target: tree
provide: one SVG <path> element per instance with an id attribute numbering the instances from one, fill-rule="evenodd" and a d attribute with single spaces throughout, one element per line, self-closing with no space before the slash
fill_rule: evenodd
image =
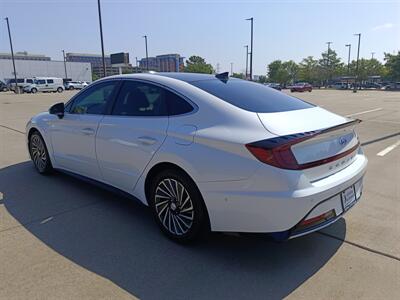
<path id="1" fill-rule="evenodd" d="M 231 77 L 243 79 L 245 79 L 245 74 L 241 73 L 233 73 Z"/>
<path id="2" fill-rule="evenodd" d="M 261 83 L 266 83 L 267 81 L 267 77 L 263 75 L 260 75 L 258 79 L 258 82 Z"/>
<path id="3" fill-rule="evenodd" d="M 319 66 L 321 69 L 322 81 L 323 79 L 326 83 L 331 80 L 332 80 L 332 78 L 345 74 L 345 70 L 344 65 L 340 58 L 338 57 L 336 52 L 332 48 L 329 52 L 329 57 L 328 55 L 328 51 L 326 51 L 321 54 L 322 58 L 320 59 L 319 60 Z"/>
<path id="4" fill-rule="evenodd" d="M 292 60 L 285 62 L 283 62 L 279 60 L 274 61 L 268 65 L 268 73 L 267 71 L 269 81 L 276 82 L 284 85 L 290 82 L 292 82 L 296 80 L 299 69 L 298 65 L 293 61 Z"/>
<path id="5" fill-rule="evenodd" d="M 367 59 L 361 58 L 359 61 L 359 80 L 367 80 L 369 76 L 379 76 L 384 77 L 386 73 L 385 66 L 376 59 Z M 354 59 L 350 64 L 350 73 L 357 77 L 357 66 L 356 68 L 357 63 Z"/>
<path id="6" fill-rule="evenodd" d="M 193 73 L 201 73 L 212 74 L 214 70 L 211 64 L 207 64 L 204 58 L 195 55 L 190 57 L 188 58 L 190 59 L 186 60 L 186 65 L 184 69 L 184 72 Z"/>
<path id="7" fill-rule="evenodd" d="M 305 58 L 300 62 L 299 67 L 299 80 L 311 83 L 314 83 L 320 80 L 321 72 L 321 70 L 318 64 L 318 60 L 314 59 L 313 56 L 307 56 L 309 57 Z"/>
<path id="8" fill-rule="evenodd" d="M 393 81 L 400 81 L 400 51 L 396 54 L 398 55 L 393 54 L 385 53 L 385 59 L 384 57 L 385 63 L 385 67 L 387 71 L 387 78 Z"/>

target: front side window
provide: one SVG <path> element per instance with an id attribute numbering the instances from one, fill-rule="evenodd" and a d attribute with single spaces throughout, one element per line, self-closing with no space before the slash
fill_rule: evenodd
<path id="1" fill-rule="evenodd" d="M 35 80 L 35 84 L 36 84 L 40 85 L 45 84 L 45 80 Z"/>
<path id="2" fill-rule="evenodd" d="M 31 79 L 27 79 L 27 81 L 25 82 L 32 84 L 33 82 L 33 80 Z"/>
<path id="3" fill-rule="evenodd" d="M 112 113 L 113 115 L 128 116 L 166 116 L 167 112 L 165 100 L 166 90 L 157 86 L 151 84 L 132 81 L 129 80 L 124 82 L 115 105 Z"/>
<path id="4" fill-rule="evenodd" d="M 86 90 L 81 94 L 77 96 L 74 100 L 72 106 L 69 110 L 70 113 L 75 114 L 104 114 L 108 104 L 112 101 L 112 97 L 118 82 L 116 81 L 111 81 L 109 82 L 101 83 L 94 86 Z"/>
<path id="5" fill-rule="evenodd" d="M 47 83 L 50 84 L 54 83 L 54 80 L 49 79 L 48 81 L 47 79 Z"/>
<path id="6" fill-rule="evenodd" d="M 282 112 L 310 108 L 314 106 L 299 99 L 267 87 L 262 84 L 231 78 L 225 81 L 217 79 L 202 80 L 189 82 L 191 84 L 227 102 L 238 107 L 253 112 L 263 113 Z"/>

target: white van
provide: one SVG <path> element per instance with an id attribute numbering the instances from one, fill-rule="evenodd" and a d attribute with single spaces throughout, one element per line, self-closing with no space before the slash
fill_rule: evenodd
<path id="1" fill-rule="evenodd" d="M 63 81 L 61 78 L 47 77 L 37 77 L 34 79 L 34 83 L 24 87 L 24 91 L 29 93 L 44 92 L 58 92 L 60 93 L 64 91 Z"/>

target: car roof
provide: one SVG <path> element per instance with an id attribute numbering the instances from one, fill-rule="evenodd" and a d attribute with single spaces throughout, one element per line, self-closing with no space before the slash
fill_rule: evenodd
<path id="1" fill-rule="evenodd" d="M 164 77 L 182 81 L 189 83 L 192 82 L 204 80 L 212 80 L 217 79 L 214 74 L 187 73 L 171 72 L 152 72 L 150 73 L 137 73 L 131 74 L 115 75 L 103 78 L 103 79 L 122 78 L 128 78 L 147 79 L 151 79 L 151 78 L 155 79 L 157 78 Z M 229 78 L 229 80 L 234 79 L 236 78 Z"/>

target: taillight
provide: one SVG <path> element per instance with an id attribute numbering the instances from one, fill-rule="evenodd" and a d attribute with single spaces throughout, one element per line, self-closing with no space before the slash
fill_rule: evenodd
<path id="1" fill-rule="evenodd" d="M 327 132 L 327 130 L 322 130 L 284 136 L 268 139 L 244 145 L 256 158 L 262 162 L 279 168 L 291 170 L 301 170 L 319 166 L 342 158 L 355 151 L 359 148 L 359 142 L 351 148 L 339 154 L 330 157 L 315 161 L 302 164 L 298 163 L 291 149 L 292 146 L 314 137 L 322 133 Z"/>

